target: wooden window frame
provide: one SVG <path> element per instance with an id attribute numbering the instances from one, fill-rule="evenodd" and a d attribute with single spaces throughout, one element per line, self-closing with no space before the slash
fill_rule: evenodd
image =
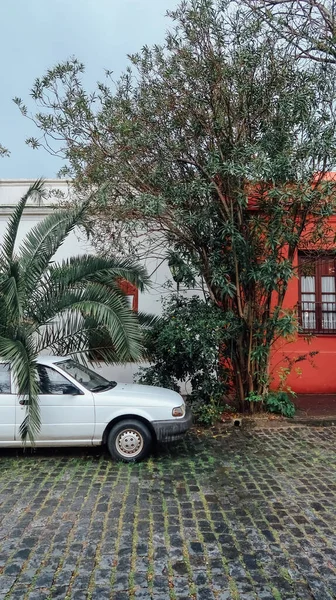
<path id="1" fill-rule="evenodd" d="M 336 335 L 336 311 L 333 307 L 331 310 L 323 308 L 323 304 L 336 304 L 336 256 L 332 253 L 325 252 L 324 254 L 318 254 L 313 252 L 309 253 L 298 253 L 298 297 L 299 321 L 301 329 L 301 333 L 305 334 L 310 333 L 314 335 Z M 304 276 L 303 267 L 305 263 L 309 263 L 313 266 L 311 274 L 315 279 L 315 301 L 306 301 L 302 299 L 302 294 L 310 292 L 302 292 L 302 286 L 301 277 Z M 335 281 L 335 293 L 329 293 L 334 295 L 335 299 L 329 302 L 321 299 L 323 295 L 327 295 L 327 293 L 322 291 L 322 276 L 333 276 Z M 304 327 L 302 315 L 303 312 L 315 314 L 315 327 Z M 334 323 L 334 327 L 324 327 L 323 314 L 334 314 L 335 316 L 332 320 Z M 324 272 L 327 261 L 333 263 L 333 272 L 329 275 Z M 315 304 L 315 309 L 307 309 L 303 310 L 302 306 L 304 302 Z"/>

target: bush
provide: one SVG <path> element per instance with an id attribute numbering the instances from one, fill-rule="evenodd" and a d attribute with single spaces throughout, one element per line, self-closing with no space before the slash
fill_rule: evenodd
<path id="1" fill-rule="evenodd" d="M 147 334 L 146 345 L 148 358 L 152 364 L 147 368 L 141 369 L 137 375 L 139 382 L 149 384 L 178 389 L 180 380 L 190 382 L 192 391 L 191 396 L 191 402 L 214 406 L 221 403 L 228 388 L 228 374 L 221 363 L 220 350 L 228 336 L 230 328 L 229 315 L 225 315 L 218 307 L 195 296 L 191 298 L 176 295 L 172 295 L 164 304 L 163 316 Z"/>
<path id="2" fill-rule="evenodd" d="M 224 410 L 224 405 L 214 401 L 210 401 L 208 404 L 200 403 L 202 402 L 196 403 L 193 407 L 193 412 L 196 422 L 206 425 L 211 426 L 215 424 L 220 418 Z"/>
<path id="3" fill-rule="evenodd" d="M 294 404 L 290 398 L 288 393 L 282 390 L 278 391 L 270 392 L 264 397 L 259 394 L 252 392 L 245 400 L 254 404 L 261 409 L 264 408 L 266 412 L 268 412 L 282 415 L 283 416 L 291 418 L 294 416 L 296 410 Z M 293 398 L 295 396 L 294 392 L 290 392 Z"/>
<path id="4" fill-rule="evenodd" d="M 180 387 L 175 378 L 166 371 L 163 365 L 155 365 L 145 368 L 141 368 L 137 374 L 139 383 L 147 385 L 152 385 L 166 388 L 171 389 L 175 391 L 180 392 Z"/>
<path id="5" fill-rule="evenodd" d="M 279 414 L 291 418 L 294 416 L 296 410 L 294 404 L 287 393 L 284 391 L 279 391 L 277 392 L 271 392 L 267 395 L 265 403 L 265 407 L 268 412 Z"/>
<path id="6" fill-rule="evenodd" d="M 256 402 L 258 406 L 258 403 L 263 403 L 263 397 L 262 395 L 255 392 L 250 392 L 250 393 L 245 399 L 246 401 L 255 404 Z"/>

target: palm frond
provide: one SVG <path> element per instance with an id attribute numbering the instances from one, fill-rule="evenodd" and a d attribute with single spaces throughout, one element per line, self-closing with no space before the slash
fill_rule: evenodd
<path id="1" fill-rule="evenodd" d="M 87 203 L 71 211 L 60 210 L 56 211 L 32 228 L 20 246 L 20 251 L 19 256 L 22 268 L 25 273 L 26 288 L 28 293 L 34 289 L 45 271 L 48 267 L 51 260 L 58 249 L 72 230 L 81 224 L 86 209 Z"/>
<path id="2" fill-rule="evenodd" d="M 121 359 L 119 354 L 115 347 L 113 340 L 110 333 L 106 327 L 97 327 L 91 318 L 85 318 L 87 345 L 88 350 L 86 354 L 88 359 L 92 363 L 106 363 L 121 364 L 125 361 Z"/>
<path id="3" fill-rule="evenodd" d="M 71 314 L 65 310 L 62 314 L 58 312 L 56 316 L 44 322 L 36 328 L 36 346 L 38 354 L 47 349 L 52 351 L 56 354 L 64 355 L 67 351 L 61 351 L 67 339 L 75 339 L 76 333 L 82 331 L 83 327 L 85 327 L 83 317 L 79 311 Z"/>
<path id="4" fill-rule="evenodd" d="M 107 286 L 109 281 L 114 283 L 119 280 L 125 280 L 142 291 L 150 282 L 146 269 L 131 258 L 125 258 L 121 259 L 115 258 L 104 258 L 97 256 L 86 254 L 80 256 L 72 257 L 58 264 L 51 265 L 49 269 L 49 277 L 51 282 L 62 282 L 65 286 L 74 284 L 81 281 L 99 281 L 104 282 Z"/>
<path id="5" fill-rule="evenodd" d="M 61 324 L 52 324 L 52 326 L 43 327 L 40 335 L 38 345 L 39 351 L 48 348 L 55 354 L 62 356 L 72 355 L 85 364 L 96 362 L 101 362 L 117 364 L 123 364 L 124 362 L 115 350 L 111 337 L 106 329 L 102 327 L 98 328 L 95 322 L 89 318 L 84 318 L 80 313 L 71 315 L 68 321 L 73 322 L 73 332 L 70 326 L 66 335 Z"/>
<path id="6" fill-rule="evenodd" d="M 99 280 L 104 280 L 103 275 L 97 274 L 98 281 L 78 281 L 72 283 L 68 281 L 65 287 L 62 278 L 51 280 L 48 276 L 32 295 L 26 308 L 27 316 L 40 324 L 44 322 L 52 322 L 57 316 L 60 310 L 62 313 L 62 318 L 64 321 L 64 312 L 72 303 L 82 299 L 84 291 L 89 284 L 95 283 L 100 286 L 104 293 L 104 301 L 108 302 L 111 295 L 117 296 L 121 298 L 124 305 L 128 304 L 125 294 L 118 281 L 108 280 L 109 286 Z"/>
<path id="7" fill-rule="evenodd" d="M 27 202 L 30 197 L 35 194 L 42 198 L 44 191 L 44 184 L 42 179 L 39 179 L 31 185 L 26 193 L 19 201 L 9 219 L 3 239 L 2 244 L 2 258 L 8 265 L 12 260 L 19 227 L 22 215 Z"/>
<path id="8" fill-rule="evenodd" d="M 160 326 L 160 323 L 164 321 L 161 316 L 147 314 L 147 313 L 140 312 L 138 315 L 139 324 L 141 328 L 143 348 L 142 359 L 146 360 L 150 360 L 150 355 L 148 351 L 148 342 L 151 338 L 150 337 L 151 330 L 155 327 L 156 328 Z"/>
<path id="9" fill-rule="evenodd" d="M 5 312 L 4 316 L 10 323 L 11 327 L 14 325 L 19 323 L 19 320 L 22 314 L 20 270 L 20 264 L 14 260 L 8 265 L 8 271 L 4 277 L 0 278 L 0 292 L 2 308 Z"/>
<path id="10" fill-rule="evenodd" d="M 83 288 L 63 291 L 54 297 L 50 296 L 45 302 L 41 302 L 36 308 L 34 319 L 41 323 L 54 320 L 56 316 L 63 318 L 63 314 L 70 318 L 70 316 L 79 312 L 85 318 L 92 318 L 97 328 L 106 328 L 110 335 L 120 360 L 136 360 L 141 354 L 141 333 L 136 314 L 130 310 L 127 300 L 123 294 L 111 293 L 110 289 L 98 283 L 90 282 Z"/>
<path id="11" fill-rule="evenodd" d="M 142 344 L 141 343 L 141 334 L 136 315 L 131 312 L 127 304 L 123 304 L 117 296 L 111 296 L 108 302 L 102 301 L 101 292 L 97 292 L 97 300 L 94 299 L 96 287 L 92 288 L 86 290 L 87 299 L 84 299 L 72 308 L 82 311 L 83 316 L 92 318 L 97 328 L 104 327 L 110 335 L 115 351 L 118 355 L 120 361 L 137 360 L 141 355 Z"/>
<path id="12" fill-rule="evenodd" d="M 28 439 L 33 443 L 40 428 L 40 412 L 38 400 L 37 368 L 36 359 L 36 353 L 34 348 L 33 339 L 19 334 L 19 339 L 14 340 L 0 336 L 0 356 L 11 364 L 15 380 L 17 384 L 19 396 L 27 398 L 27 413 L 20 427 L 20 433 L 24 442 Z"/>
<path id="13" fill-rule="evenodd" d="M 150 329 L 153 327 L 158 325 L 161 321 L 163 322 L 162 316 L 158 315 L 154 315 L 142 312 L 138 312 L 137 315 L 139 323 L 143 328 Z"/>

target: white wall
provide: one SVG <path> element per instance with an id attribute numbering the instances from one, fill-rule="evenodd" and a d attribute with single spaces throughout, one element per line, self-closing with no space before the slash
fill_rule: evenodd
<path id="1" fill-rule="evenodd" d="M 3 209 L 9 206 L 12 206 L 16 204 L 22 196 L 34 182 L 34 180 L 21 179 L 17 180 L 7 179 L 0 179 L 0 205 Z M 43 208 L 54 206 L 58 201 L 56 196 L 61 193 L 65 200 L 69 198 L 71 191 L 70 185 L 66 180 L 54 179 L 45 180 L 46 194 L 46 198 L 43 202 Z M 30 199 L 28 206 L 32 206 L 37 207 L 37 203 L 31 200 Z"/>

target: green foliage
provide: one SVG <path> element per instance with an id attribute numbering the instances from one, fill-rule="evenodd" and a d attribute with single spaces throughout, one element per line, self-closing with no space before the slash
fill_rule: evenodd
<path id="1" fill-rule="evenodd" d="M 209 404 L 221 401 L 228 387 L 227 374 L 221 359 L 221 347 L 231 334 L 230 315 L 224 315 L 222 311 L 210 302 L 206 302 L 195 296 L 189 299 L 178 295 L 172 295 L 169 299 L 165 300 L 163 316 L 148 333 L 146 343 L 148 358 L 153 364 L 139 372 L 139 382 L 144 383 L 158 385 L 178 390 L 180 381 L 189 381 L 192 389 L 191 400 L 203 404 Z"/>
<path id="2" fill-rule="evenodd" d="M 146 47 L 130 57 L 130 65 L 118 82 L 99 83 L 95 93 L 88 93 L 83 86 L 84 66 L 76 59 L 57 65 L 36 81 L 31 94 L 39 108 L 33 119 L 39 128 L 38 138 L 27 141 L 36 148 L 46 140 L 49 152 L 55 138 L 60 140 L 69 173 L 74 179 L 79 195 L 95 188 L 86 225 L 98 250 L 108 256 L 112 239 L 119 241 L 120 251 L 128 253 L 130 248 L 138 255 L 169 259 L 171 270 L 179 286 L 201 285 L 226 319 L 230 312 L 230 335 L 223 347 L 223 359 L 232 376 L 241 404 L 251 390 L 264 397 L 268 390 L 270 351 L 276 339 L 298 333 L 297 314 L 283 306 L 289 280 L 296 275 L 295 258 L 298 248 L 314 246 L 316 250 L 334 245 L 334 235 L 328 227 L 328 221 L 336 206 L 335 183 L 323 180 L 323 175 L 336 163 L 335 68 L 322 62 L 298 61 L 290 44 L 284 44 L 281 32 L 274 31 L 257 12 L 248 10 L 240 3 L 223 0 L 191 0 L 183 2 L 169 14 L 173 24 L 162 46 Z M 25 116 L 29 116 L 28 108 L 17 97 L 16 102 Z"/>
<path id="3" fill-rule="evenodd" d="M 263 395 L 253 392 L 248 395 L 245 400 L 256 405 L 259 409 L 263 409 L 267 412 L 279 414 L 291 418 L 295 415 L 295 406 L 290 397 L 294 397 L 295 396 L 294 392 L 288 392 L 281 390 L 277 391 L 272 391 L 263 396 Z"/>
<path id="4" fill-rule="evenodd" d="M 152 385 L 166 388 L 174 390 L 180 393 L 180 386 L 173 374 L 167 370 L 166 364 L 162 362 L 163 363 L 157 363 L 149 367 L 141 368 L 136 375 L 139 383 L 147 385 Z"/>
<path id="5" fill-rule="evenodd" d="M 262 395 L 255 392 L 251 392 L 245 399 L 246 401 L 254 403 L 262 403 L 263 401 L 264 400 Z"/>
<path id="6" fill-rule="evenodd" d="M 139 359 L 142 351 L 142 337 L 139 322 L 144 320 L 143 315 L 139 319 L 129 308 L 127 300 L 119 287 L 120 278 L 125 279 L 141 288 L 149 281 L 144 269 L 128 259 L 103 258 L 87 255 L 71 258 L 58 263 L 54 261 L 54 255 L 70 232 L 82 223 L 86 205 L 66 211 L 56 211 L 32 228 L 17 248 L 17 236 L 23 212 L 29 198 L 44 195 L 44 189 L 41 181 L 37 181 L 19 201 L 9 219 L 0 250 L 0 357 L 11 363 L 20 395 L 28 398 L 27 413 L 21 427 L 22 438 L 34 441 L 41 425 L 38 398 L 36 357 L 39 353 L 47 349 L 56 354 L 74 354 L 85 362 L 90 352 L 91 358 L 106 362 L 120 362 Z"/>
<path id="7" fill-rule="evenodd" d="M 213 400 L 206 404 L 200 402 L 193 406 L 193 414 L 197 422 L 203 425 L 211 426 L 218 422 L 224 410 L 224 405 Z"/>
<path id="8" fill-rule="evenodd" d="M 295 415 L 295 406 L 288 393 L 281 391 L 276 392 L 270 392 L 267 396 L 265 402 L 265 408 L 268 412 L 273 413 L 279 414 L 286 417 L 291 418 Z"/>

